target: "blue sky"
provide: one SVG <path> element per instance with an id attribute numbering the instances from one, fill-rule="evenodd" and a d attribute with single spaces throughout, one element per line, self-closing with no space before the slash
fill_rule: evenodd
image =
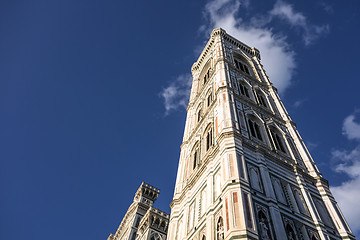
<path id="1" fill-rule="evenodd" d="M 246 1 L 224 0 L 200 1 L 51 1 L 2 1 L 0 6 L 0 108 L 1 112 L 0 157 L 0 239 L 88 239 L 106 239 L 109 233 L 115 231 L 141 182 L 145 181 L 161 189 L 161 194 L 155 206 L 168 212 L 173 192 L 180 147 L 185 121 L 190 69 L 206 42 L 212 29 L 219 26 L 248 45 L 257 47 L 261 51 L 263 63 L 272 81 L 279 89 L 283 101 L 322 173 L 329 181 L 335 195 L 353 230 L 359 237 L 360 227 L 358 219 L 360 211 L 356 205 L 360 196 L 360 132 L 359 79 L 358 75 L 360 48 L 360 5 L 358 1 Z"/>

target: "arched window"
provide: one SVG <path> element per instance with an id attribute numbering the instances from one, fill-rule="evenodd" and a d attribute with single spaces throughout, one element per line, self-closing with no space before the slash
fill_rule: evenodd
<path id="1" fill-rule="evenodd" d="M 251 136 L 255 138 L 261 140 L 259 141 L 263 141 L 263 138 L 261 133 L 260 126 L 258 122 L 254 120 L 249 118 L 248 121 L 250 132 Z"/>
<path id="2" fill-rule="evenodd" d="M 200 147 L 199 143 L 196 143 L 194 147 L 193 148 L 191 155 L 192 161 L 192 170 L 194 170 L 197 166 L 199 164 L 200 156 Z"/>
<path id="3" fill-rule="evenodd" d="M 209 94 L 208 92 L 207 101 L 207 106 L 208 108 L 211 104 L 213 100 L 212 98 L 212 94 L 211 90 Z"/>
<path id="4" fill-rule="evenodd" d="M 236 68 L 240 70 L 245 73 L 250 75 L 250 72 L 248 67 L 247 64 L 246 64 L 242 61 L 238 59 L 234 59 Z"/>
<path id="5" fill-rule="evenodd" d="M 259 224 L 261 239 L 264 240 L 270 240 L 272 239 L 271 234 L 270 225 L 268 220 L 266 216 L 262 210 L 261 209 L 258 213 Z"/>
<path id="6" fill-rule="evenodd" d="M 285 229 L 287 236 L 288 240 L 296 240 L 296 236 L 294 231 L 291 225 L 288 223 L 285 228 Z"/>
<path id="7" fill-rule="evenodd" d="M 208 80 L 210 77 L 210 67 L 204 75 L 203 80 L 203 84 L 205 84 Z"/>
<path id="8" fill-rule="evenodd" d="M 271 129 L 270 127 L 270 133 L 273 140 L 274 145 L 276 149 L 284 153 L 286 153 L 286 151 L 284 145 L 284 140 L 281 133 L 278 132 L 280 131 L 274 130 L 276 129 L 272 127 Z"/>
<path id="9" fill-rule="evenodd" d="M 135 227 L 138 227 L 140 222 L 141 218 L 142 217 L 138 216 L 136 222 Z"/>
<path id="10" fill-rule="evenodd" d="M 256 91 L 256 96 L 257 94 L 258 101 L 260 105 L 266 108 L 268 108 L 268 104 L 267 103 L 266 98 L 260 90 Z"/>
<path id="11" fill-rule="evenodd" d="M 224 238 L 224 230 L 223 221 L 222 217 L 219 217 L 216 228 L 216 240 L 223 240 Z"/>
<path id="12" fill-rule="evenodd" d="M 136 238 L 136 234 L 137 236 L 136 232 L 133 232 L 131 240 L 135 240 Z"/>
<path id="13" fill-rule="evenodd" d="M 242 82 L 239 83 L 240 92 L 242 95 L 247 97 L 250 98 L 249 91 L 245 84 Z"/>
<path id="14" fill-rule="evenodd" d="M 206 240 L 206 236 L 204 234 L 201 239 L 202 240 Z"/>
<path id="15" fill-rule="evenodd" d="M 200 122 L 202 115 L 202 110 L 200 107 L 197 111 L 197 122 Z"/>
<path id="16" fill-rule="evenodd" d="M 150 240 L 161 240 L 161 238 L 158 233 L 154 233 L 151 237 Z"/>
<path id="17" fill-rule="evenodd" d="M 212 130 L 211 128 L 207 131 L 206 138 L 206 151 L 210 150 L 209 149 L 213 144 L 213 137 Z"/>

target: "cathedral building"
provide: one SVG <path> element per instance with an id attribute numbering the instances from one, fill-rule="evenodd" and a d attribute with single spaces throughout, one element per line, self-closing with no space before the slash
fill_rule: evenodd
<path id="1" fill-rule="evenodd" d="M 233 239 L 294 240 L 322 240 L 355 239 L 346 221 L 329 189 L 328 181 L 322 176 L 297 130 L 296 125 L 291 119 L 280 99 L 276 88 L 270 81 L 260 61 L 260 53 L 255 47 L 250 47 L 229 35 L 222 29 L 213 29 L 210 38 L 200 56 L 191 68 L 193 80 L 179 162 L 174 196 L 171 205 L 171 213 L 167 240 L 229 240 Z"/>
<path id="2" fill-rule="evenodd" d="M 125 215 L 120 225 L 115 234 L 110 234 L 107 240 L 166 240 L 169 218 L 169 214 L 162 211 L 153 207 L 153 204 L 156 200 L 160 192 L 158 189 L 146 183 L 142 183 L 135 195 L 133 202 L 130 206 Z"/>
<path id="3" fill-rule="evenodd" d="M 260 61 L 260 53 L 255 47 L 250 47 L 229 35 L 221 27 L 213 30 L 209 40 L 197 61 L 192 66 L 193 79 L 177 174 L 173 200 L 170 205 L 171 216 L 151 206 L 159 195 L 159 190 L 145 183 L 140 186 L 130 207 L 115 234 L 111 234 L 107 240 L 233 240 L 237 239 L 288 240 L 326 240 L 355 239 L 329 188 L 328 182 L 319 171 L 296 127 L 281 101 L 276 88 L 270 81 Z"/>

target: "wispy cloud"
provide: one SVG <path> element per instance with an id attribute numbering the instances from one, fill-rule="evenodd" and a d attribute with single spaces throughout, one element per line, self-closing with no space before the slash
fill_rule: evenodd
<path id="1" fill-rule="evenodd" d="M 162 89 L 162 90 L 159 95 L 163 98 L 164 102 L 165 110 L 165 115 L 167 115 L 172 111 L 176 110 L 180 108 L 186 108 L 189 100 L 190 95 L 190 91 L 192 82 L 192 78 L 191 74 L 184 74 L 179 76 L 166 87 Z"/>
<path id="2" fill-rule="evenodd" d="M 283 94 L 287 88 L 291 85 L 291 81 L 296 68 L 295 53 L 288 41 L 284 32 L 278 31 L 271 25 L 273 19 L 278 18 L 282 19 L 292 27 L 301 29 L 305 45 L 308 45 L 316 40 L 322 34 L 326 32 L 328 27 L 312 25 L 303 13 L 296 12 L 293 6 L 281 1 L 277 1 L 273 8 L 253 18 L 248 18 L 243 15 L 242 9 L 250 9 L 251 0 L 211 0 L 206 3 L 203 12 L 205 21 L 199 28 L 199 33 L 205 33 L 206 39 L 212 30 L 217 27 L 223 28 L 228 33 L 243 42 L 260 50 L 262 58 L 262 62 L 266 68 L 267 73 L 273 83 L 277 88 L 280 94 Z M 161 94 L 164 99 L 166 114 L 169 114 L 174 109 L 188 105 L 181 102 L 173 101 L 173 96 L 178 96 L 178 83 L 170 83 L 170 86 L 164 88 Z M 181 87 L 180 96 L 184 91 L 188 92 L 191 90 L 185 90 Z M 195 52 L 202 51 L 195 48 Z M 188 88 L 192 87 L 189 83 Z"/>
<path id="3" fill-rule="evenodd" d="M 356 113 L 350 115 L 345 118 L 342 127 L 344 136 L 349 140 L 356 140 L 357 145 L 354 149 L 350 150 L 341 150 L 337 149 L 332 151 L 332 158 L 336 163 L 334 170 L 337 172 L 345 174 L 349 177 L 349 181 L 345 181 L 339 186 L 332 186 L 331 189 L 342 210 L 350 225 L 355 234 L 360 234 L 360 222 L 358 221 L 358 217 L 360 214 L 360 208 L 353 207 L 358 205 L 358 199 L 360 199 L 360 124 L 355 121 L 356 117 Z"/>
<path id="4" fill-rule="evenodd" d="M 206 3 L 204 14 L 207 17 L 208 21 L 206 25 L 207 32 L 210 32 L 213 28 L 220 27 L 226 30 L 231 35 L 245 43 L 254 46 L 260 50 L 262 58 L 262 62 L 266 67 L 267 73 L 274 84 L 278 89 L 280 93 L 284 92 L 286 88 L 290 85 L 293 72 L 296 66 L 295 61 L 295 52 L 291 50 L 289 44 L 286 42 L 286 38 L 274 32 L 271 28 L 263 27 L 259 23 L 251 22 L 247 22 L 242 18 L 237 16 L 241 6 L 242 2 L 235 0 L 214 0 Z M 206 29 L 203 26 L 202 29 Z"/>
<path id="5" fill-rule="evenodd" d="M 355 140 L 360 140 L 360 124 L 356 122 L 355 121 L 355 114 L 352 114 L 347 117 L 346 117 L 344 121 L 342 131 L 343 129 L 343 134 L 350 140 L 357 139 Z"/>
<path id="6" fill-rule="evenodd" d="M 295 11 L 293 6 L 283 1 L 279 0 L 275 4 L 273 8 L 270 12 L 270 16 L 279 18 L 287 22 L 290 26 L 298 28 L 302 30 L 302 35 L 305 45 L 309 45 L 313 43 L 317 39 L 321 36 L 329 32 L 329 25 L 324 25 L 320 26 L 311 24 L 309 22 L 303 13 Z"/>
<path id="7" fill-rule="evenodd" d="M 304 104 L 304 103 L 308 101 L 308 98 L 302 98 L 304 99 L 300 99 L 294 102 L 293 105 L 294 108 L 298 108 Z"/>
<path id="8" fill-rule="evenodd" d="M 320 6 L 324 9 L 324 11 L 330 14 L 332 14 L 334 11 L 333 7 L 330 5 L 324 2 L 320 2 Z"/>

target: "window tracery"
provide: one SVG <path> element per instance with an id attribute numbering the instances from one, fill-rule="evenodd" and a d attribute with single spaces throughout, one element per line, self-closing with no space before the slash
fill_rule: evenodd
<path id="1" fill-rule="evenodd" d="M 258 122 L 254 120 L 249 118 L 248 121 L 250 132 L 251 136 L 261 141 L 263 141 L 263 139 L 260 128 L 261 128 Z"/>
<path id="2" fill-rule="evenodd" d="M 224 238 L 224 229 L 223 220 L 221 216 L 220 216 L 217 222 L 216 235 L 216 240 L 223 240 Z"/>
<path id="3" fill-rule="evenodd" d="M 270 128 L 270 132 L 273 142 L 273 143 L 276 149 L 284 153 L 286 153 L 284 141 L 282 134 L 274 128 L 272 127 Z"/>

